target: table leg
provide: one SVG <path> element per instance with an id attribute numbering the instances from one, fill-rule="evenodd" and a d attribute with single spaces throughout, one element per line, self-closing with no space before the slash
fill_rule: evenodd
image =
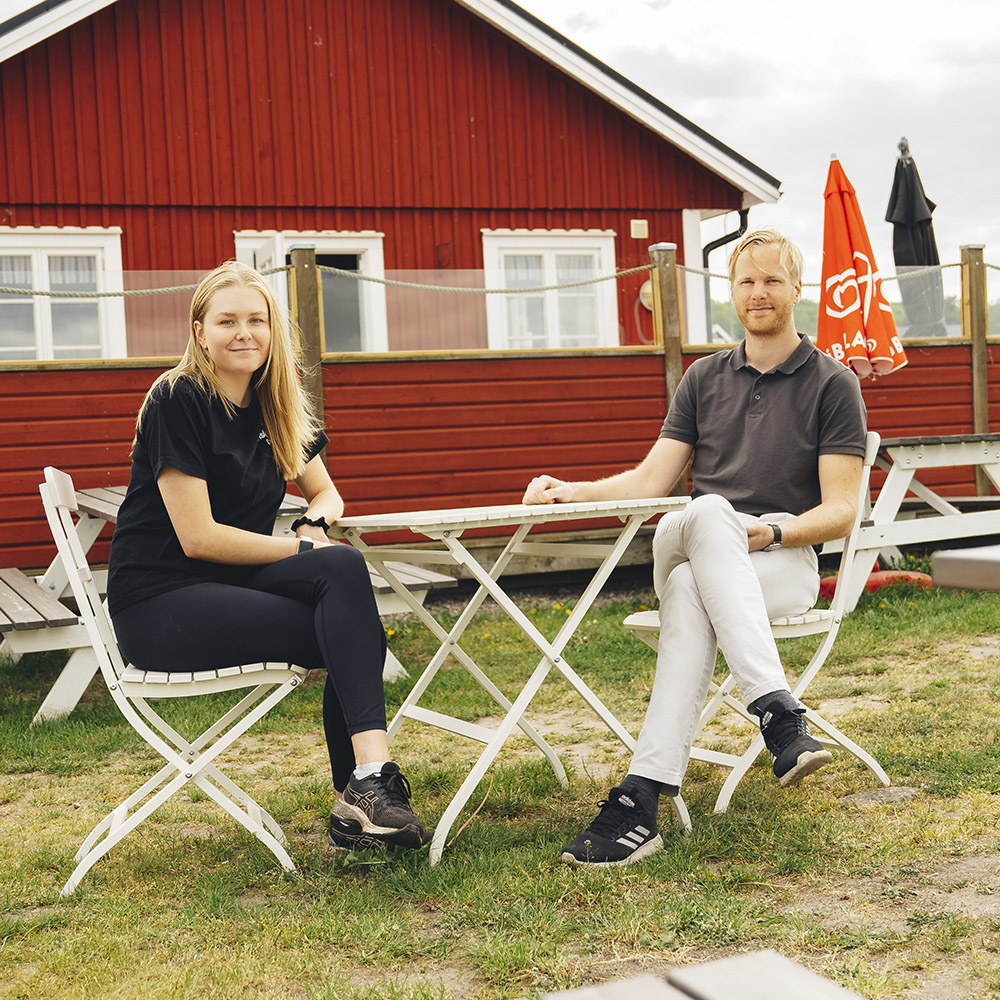
<path id="1" fill-rule="evenodd" d="M 510 710 L 511 703 L 459 644 L 459 640 L 488 594 L 486 588 L 480 587 L 470 600 L 450 631 L 445 630 L 422 604 L 418 602 L 386 564 L 385 559 L 397 554 L 390 552 L 382 557 L 378 550 L 366 545 L 356 533 L 348 531 L 347 536 L 365 555 L 367 559 L 403 599 L 442 644 L 388 725 L 388 739 L 392 740 L 449 655 L 453 656 L 505 712 Z M 554 750 L 526 720 L 521 719 L 516 724 L 544 755 L 552 767 L 557 779 L 564 788 L 568 784 L 564 768 Z M 520 526 L 489 571 L 492 576 L 499 577 L 507 566 L 521 540 L 528 531 L 528 526 Z M 462 725 L 461 734 L 487 743 L 491 739 L 482 732 L 483 728 Z M 447 717 L 437 716 L 441 720 Z"/>
<path id="2" fill-rule="evenodd" d="M 31 725 L 65 716 L 72 712 L 98 670 L 98 662 L 93 647 L 75 649 L 33 718 Z"/>

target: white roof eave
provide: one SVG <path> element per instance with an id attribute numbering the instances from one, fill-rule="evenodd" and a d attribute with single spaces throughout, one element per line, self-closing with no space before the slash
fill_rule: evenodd
<path id="1" fill-rule="evenodd" d="M 112 4 L 116 0 L 68 0 L 58 4 L 4 33 L 0 38 L 0 63 L 37 44 L 45 39 Z M 35 3 L 23 3 L 21 13 L 26 13 L 39 4 Z M 16 14 L 7 21 L 13 20 Z"/>
<path id="2" fill-rule="evenodd" d="M 743 208 L 762 203 L 776 203 L 780 196 L 780 186 L 748 167 L 716 145 L 661 110 L 657 106 L 601 70 L 599 66 L 581 57 L 549 34 L 539 29 L 515 10 L 495 0 L 455 0 L 461 5 L 483 18 L 505 33 L 692 157 L 707 168 L 725 179 L 743 192 Z"/>

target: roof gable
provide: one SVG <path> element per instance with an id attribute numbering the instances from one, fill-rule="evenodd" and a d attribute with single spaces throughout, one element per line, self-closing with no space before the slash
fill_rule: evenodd
<path id="1" fill-rule="evenodd" d="M 780 194 L 778 180 L 529 13 L 510 0 L 453 0 L 478 16 L 694 159 L 742 191 L 744 208 L 762 202 L 776 202 Z M 44 0 L 37 3 L 21 3 L 18 12 L 0 24 L 0 63 L 112 4 L 116 0 Z"/>

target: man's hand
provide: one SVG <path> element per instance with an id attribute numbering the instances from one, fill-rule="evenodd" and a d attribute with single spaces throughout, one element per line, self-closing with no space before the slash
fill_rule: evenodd
<path id="1" fill-rule="evenodd" d="M 762 550 L 773 542 L 774 538 L 774 534 L 768 523 L 761 521 L 757 521 L 747 525 L 748 545 L 748 551 L 751 552 Z"/>
<path id="2" fill-rule="evenodd" d="M 546 504 L 571 502 L 574 500 L 575 488 L 574 484 L 557 479 L 547 475 L 543 475 L 534 478 L 529 482 L 522 499 L 523 504 Z"/>

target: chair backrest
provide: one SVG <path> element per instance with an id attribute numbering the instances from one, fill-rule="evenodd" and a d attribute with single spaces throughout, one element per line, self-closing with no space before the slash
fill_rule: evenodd
<path id="1" fill-rule="evenodd" d="M 869 489 L 870 473 L 876 459 L 881 439 L 877 432 L 868 431 L 866 435 L 865 454 L 857 501 L 857 512 L 850 531 L 844 541 L 834 594 L 831 600 L 830 610 L 839 618 L 845 611 L 852 567 L 856 556 L 860 528 L 869 514 Z"/>
<path id="2" fill-rule="evenodd" d="M 101 599 L 98 588 L 76 530 L 74 518 L 80 515 L 74 484 L 70 475 L 51 466 L 44 469 L 45 481 L 39 488 L 47 520 L 80 615 L 109 688 L 117 681 L 125 667 L 115 639 L 113 628 Z"/>

